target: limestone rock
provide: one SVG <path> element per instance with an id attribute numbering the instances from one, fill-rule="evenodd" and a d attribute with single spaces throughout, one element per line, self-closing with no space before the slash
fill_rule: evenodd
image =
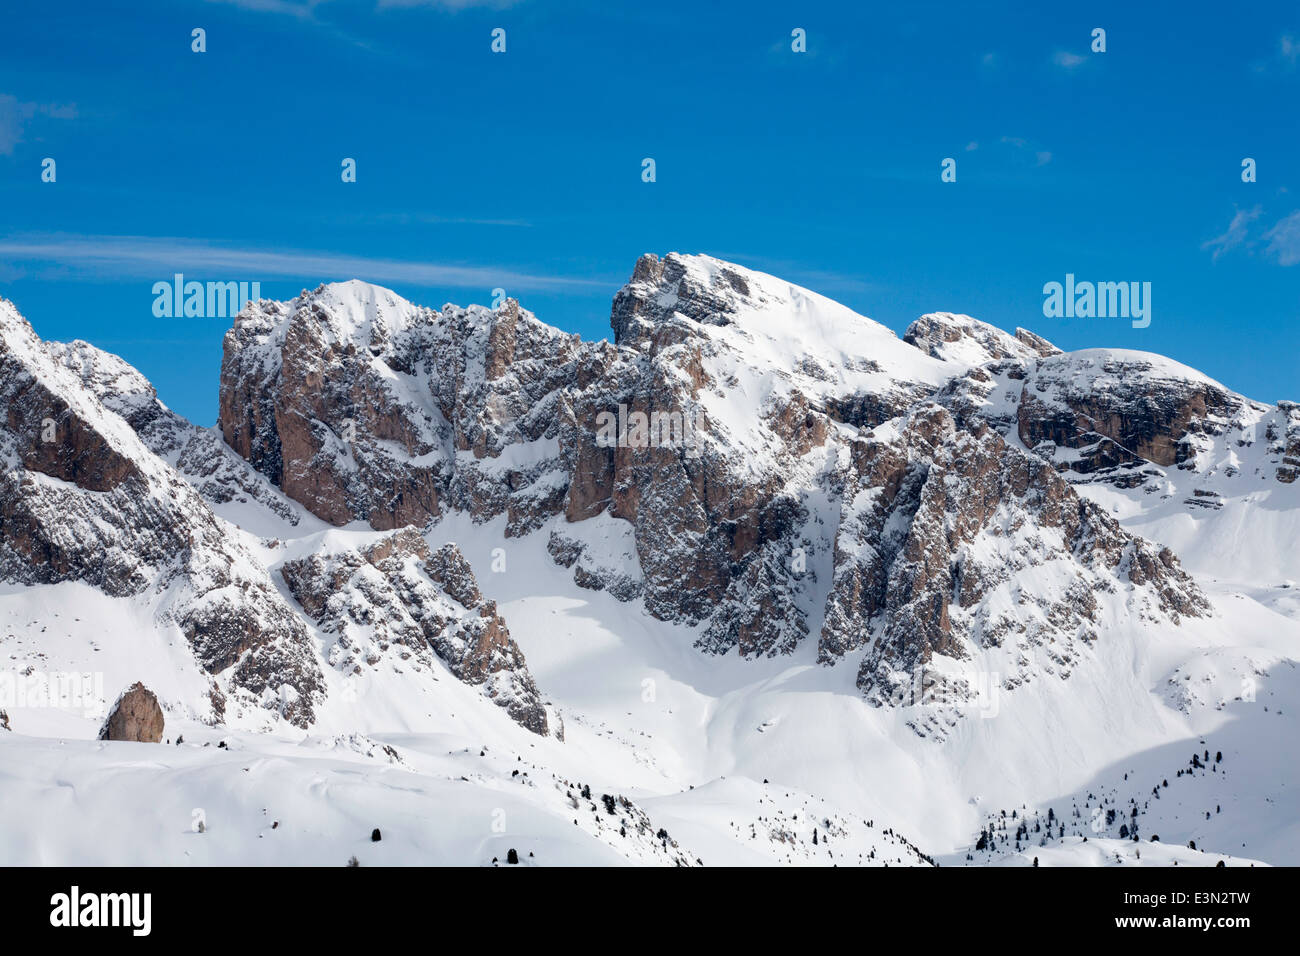
<path id="1" fill-rule="evenodd" d="M 99 740 L 126 741 L 156 743 L 161 742 L 164 729 L 164 716 L 155 694 L 138 681 L 122 693 L 112 708 L 99 733 Z"/>
<path id="2" fill-rule="evenodd" d="M 336 642 L 326 651 L 331 665 L 345 673 L 354 673 L 392 657 L 407 678 L 428 684 L 433 680 L 435 656 L 458 680 L 477 687 L 527 729 L 544 736 L 548 730 L 546 709 L 524 659 L 495 604 L 482 596 L 470 566 L 453 543 L 433 551 L 418 532 L 410 528 L 391 533 L 365 548 L 321 553 L 283 564 L 280 573 L 304 611 Z"/>

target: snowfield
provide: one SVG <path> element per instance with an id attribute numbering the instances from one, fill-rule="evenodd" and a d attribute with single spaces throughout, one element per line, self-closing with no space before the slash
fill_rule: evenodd
<path id="1" fill-rule="evenodd" d="M 499 602 L 565 738 L 532 736 L 448 673 L 432 685 L 411 682 L 397 667 L 375 669 L 351 680 L 328 668 L 329 700 L 310 733 L 296 732 L 271 718 L 219 729 L 195 720 L 206 686 L 179 636 L 154 635 L 149 616 L 80 584 L 6 590 L 0 596 L 0 647 L 11 664 L 56 673 L 102 666 L 104 696 L 92 708 L 9 707 L 12 732 L 0 732 L 0 788 L 6 808 L 0 856 L 7 864 L 346 864 L 490 864 L 514 847 L 529 865 L 626 863 L 964 865 L 1113 865 L 1197 865 L 1300 862 L 1300 780 L 1295 717 L 1287 703 L 1300 695 L 1300 622 L 1233 590 L 1212 591 L 1217 612 L 1190 641 L 1138 630 L 1076 669 L 1066 696 L 1045 685 L 998 695 L 942 745 L 920 740 L 905 726 L 909 713 L 874 709 L 852 691 L 852 668 L 819 668 L 810 655 L 749 661 L 698 654 L 686 629 L 634 614 L 608 594 L 578 590 L 544 551 L 544 534 L 507 540 L 501 529 L 452 517 L 429 531 L 430 544 L 474 540 L 465 550 L 487 594 Z M 165 701 L 168 745 L 95 741 L 95 734 L 118 689 L 135 679 L 173 692 Z M 1048 811 L 1067 816 L 1066 837 L 967 856 L 990 815 Z M 1117 839 L 1118 823 L 1098 829 L 1089 809 L 1103 793 L 1123 808 L 1134 797 L 1143 803 L 1141 843 Z M 273 549 L 278 558 L 317 550 L 321 537 L 374 539 L 370 529 L 329 529 Z M 1179 777 L 1191 752 L 1223 752 L 1218 770 Z M 634 804 L 607 813 L 603 794 Z M 495 549 L 505 551 L 505 570 L 492 571 Z"/>

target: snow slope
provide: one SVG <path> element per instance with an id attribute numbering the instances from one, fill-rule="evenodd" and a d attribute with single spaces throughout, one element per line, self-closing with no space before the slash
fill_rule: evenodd
<path id="1" fill-rule="evenodd" d="M 1047 808 L 1134 776 L 1124 799 L 1169 776 L 1179 798 L 1164 797 L 1145 831 L 1206 849 L 1191 861 L 1212 865 L 1220 853 L 1284 864 L 1300 860 L 1294 718 L 1285 705 L 1299 690 L 1292 656 L 1300 626 L 1250 603 L 1236 634 L 1216 617 L 1187 640 L 1140 632 L 1078 667 L 1066 695 L 1042 689 L 999 696 L 942 745 L 917 741 L 905 712 L 877 711 L 851 692 L 851 671 L 818 667 L 810 656 L 753 661 L 697 654 L 682 627 L 626 614 L 626 606 L 606 593 L 577 590 L 544 551 L 544 536 L 507 540 L 502 529 L 450 517 L 429 532 L 430 544 L 460 539 L 486 593 L 496 599 L 558 719 L 564 738 L 529 735 L 471 689 L 445 673 L 427 693 L 415 694 L 400 673 L 370 671 L 355 683 L 329 669 L 330 692 L 311 733 L 275 728 L 213 728 L 187 715 L 180 695 L 165 698 L 170 746 L 93 742 L 103 709 L 86 717 L 59 709 L 10 709 L 13 732 L 0 733 L 7 807 L 5 862 L 165 863 L 256 862 L 341 864 L 354 853 L 363 862 L 487 864 L 511 845 L 542 863 L 672 862 L 660 840 L 618 837 L 600 796 L 625 797 L 678 844 L 675 854 L 710 864 L 902 862 L 964 863 L 987 814 L 1003 807 Z M 131 627 L 108 616 L 118 602 L 72 584 L 80 592 L 41 595 L 38 588 L 0 595 L 4 655 L 53 672 L 103 654 L 101 634 Z M 146 645 L 112 660 L 102 705 L 131 677 L 181 687 L 185 670 Z M 1225 773 L 1206 784 L 1172 776 L 1201 744 L 1224 753 Z M 70 827 L 46 827 L 50 813 L 68 814 L 69 786 L 83 812 Z M 195 808 L 208 816 L 206 836 L 189 829 Z M 1201 819 L 1211 799 L 1224 808 L 1209 825 Z M 492 571 L 494 549 L 505 549 L 505 570 Z M 1243 598 L 1213 591 L 1219 609 Z M 371 541 L 375 531 L 326 532 Z M 387 834 L 378 847 L 366 842 L 373 826 Z M 113 819 L 112 840 L 99 836 L 106 813 Z M 1255 701 L 1236 701 L 1248 676 Z"/>

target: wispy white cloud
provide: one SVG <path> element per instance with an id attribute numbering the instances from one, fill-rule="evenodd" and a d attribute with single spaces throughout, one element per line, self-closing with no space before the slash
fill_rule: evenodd
<path id="1" fill-rule="evenodd" d="M 377 54 L 381 53 L 372 41 L 356 35 L 353 31 L 342 29 L 327 19 L 317 15 L 317 10 L 325 6 L 330 0 L 206 0 L 207 3 L 235 8 L 255 13 L 268 13 L 282 16 L 306 26 L 319 30 L 324 34 L 332 37 L 344 44 Z"/>
<path id="2" fill-rule="evenodd" d="M 453 11 L 475 8 L 502 9 L 517 5 L 522 0 L 377 0 L 377 8 L 403 8 L 426 7 L 437 8 Z"/>
<path id="3" fill-rule="evenodd" d="M 1282 62 L 1289 68 L 1295 68 L 1300 60 L 1300 41 L 1291 35 L 1285 35 L 1280 38 L 1279 45 L 1279 56 Z"/>
<path id="4" fill-rule="evenodd" d="M 1268 54 L 1251 63 L 1250 67 L 1252 71 L 1258 74 L 1266 74 L 1276 71 L 1289 72 L 1295 70 L 1300 64 L 1300 40 L 1292 33 L 1286 33 L 1279 37 L 1275 46 Z"/>
<path id="5" fill-rule="evenodd" d="M 1287 266 L 1300 264 L 1300 210 L 1296 210 L 1279 221 L 1262 236 L 1267 242 L 1266 253 L 1274 257 L 1280 265 Z"/>
<path id="6" fill-rule="evenodd" d="M 315 19 L 316 11 L 331 0 L 207 0 L 207 2 L 237 7 L 248 11 L 280 14 L 306 20 Z M 372 0 L 374 9 L 428 7 L 452 12 L 475 8 L 502 9 L 516 5 L 522 0 Z"/>
<path id="7" fill-rule="evenodd" d="M 0 94 L 0 155 L 12 155 L 17 144 L 23 141 L 26 129 L 31 120 L 39 116 L 51 119 L 66 120 L 75 119 L 78 114 L 75 104 L 45 104 L 19 101 L 15 96 L 8 94 Z"/>
<path id="8" fill-rule="evenodd" d="M 372 39 L 359 35 L 354 28 L 341 26 L 329 15 L 328 8 L 343 6 L 342 0 L 206 0 L 207 3 L 237 8 L 245 11 L 278 15 L 311 27 L 348 45 L 391 59 L 400 56 L 393 51 L 383 49 Z M 473 8 L 501 9 L 513 6 L 522 0 L 368 0 L 364 5 L 376 11 L 398 9 L 414 9 L 420 7 L 454 13 Z"/>
<path id="9" fill-rule="evenodd" d="M 1225 231 L 1220 235 L 1203 243 L 1201 249 L 1212 251 L 1212 260 L 1216 261 L 1225 253 L 1245 244 L 1248 240 L 1250 224 L 1261 216 L 1262 210 L 1258 205 L 1249 210 L 1237 210 Z"/>
<path id="10" fill-rule="evenodd" d="M 559 290 L 608 286 L 618 283 L 589 277 L 539 275 L 498 266 L 457 263 L 417 262 L 314 251 L 249 249 L 185 238 L 96 235 L 89 236 L 33 235 L 0 239 L 0 259 L 52 264 L 70 269 L 73 274 L 101 278 L 107 276 L 155 279 L 165 278 L 175 272 L 204 272 L 219 277 L 290 278 L 315 282 L 356 278 L 377 282 L 402 282 L 416 285 L 482 289 Z"/>
<path id="11" fill-rule="evenodd" d="M 249 11 L 280 14 L 306 20 L 313 19 L 315 10 L 325 0 L 207 0 L 207 2 L 241 8 Z"/>
<path id="12" fill-rule="evenodd" d="M 1045 166 L 1052 161 L 1053 155 L 1051 151 L 1042 148 L 1037 144 L 1033 143 L 1022 137 L 1014 136 L 1002 136 L 999 141 L 1001 144 L 1009 146 L 1018 151 L 1033 154 L 1035 166 Z"/>
<path id="13" fill-rule="evenodd" d="M 1223 233 L 1202 244 L 1202 249 L 1212 251 L 1212 259 L 1216 261 L 1224 254 L 1235 249 L 1243 248 L 1252 254 L 1263 244 L 1262 255 L 1284 267 L 1300 264 L 1300 210 L 1294 210 L 1275 222 L 1272 226 L 1261 233 L 1255 231 L 1253 224 L 1263 217 L 1262 207 L 1258 205 L 1248 210 L 1237 210 Z"/>
<path id="14" fill-rule="evenodd" d="M 1057 51 L 1053 56 L 1053 63 L 1059 67 L 1068 70 L 1076 69 L 1086 61 L 1086 57 L 1067 51 Z"/>

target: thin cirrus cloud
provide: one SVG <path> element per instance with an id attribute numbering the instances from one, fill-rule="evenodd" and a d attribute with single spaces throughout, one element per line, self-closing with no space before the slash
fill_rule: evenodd
<path id="1" fill-rule="evenodd" d="M 1212 261 L 1216 261 L 1224 254 L 1246 244 L 1249 238 L 1249 231 L 1251 223 L 1258 219 L 1262 213 L 1262 207 L 1256 206 L 1248 210 L 1237 210 L 1225 231 L 1221 234 L 1203 243 L 1201 248 L 1211 252 Z"/>
<path id="2" fill-rule="evenodd" d="M 381 9 L 386 8 L 403 8 L 428 7 L 454 11 L 476 8 L 502 9 L 517 5 L 521 0 L 377 0 L 377 7 Z"/>
<path id="3" fill-rule="evenodd" d="M 345 44 L 377 55 L 382 54 L 391 58 L 397 55 L 391 51 L 384 51 L 371 39 L 360 35 L 353 29 L 345 29 L 337 25 L 326 10 L 343 6 L 342 2 L 326 0 L 205 0 L 209 3 L 235 8 L 256 14 L 271 14 L 289 18 L 281 21 L 285 24 L 295 22 L 310 27 Z M 517 0 L 372 0 L 364 6 L 380 11 L 424 8 L 450 14 L 472 9 L 502 9 L 514 6 Z"/>
<path id="4" fill-rule="evenodd" d="M 1068 70 L 1076 69 L 1086 61 L 1086 57 L 1067 51 L 1057 51 L 1053 57 L 1053 63 L 1059 67 Z"/>
<path id="5" fill-rule="evenodd" d="M 1237 210 L 1224 232 L 1202 244 L 1202 249 L 1211 252 L 1213 261 L 1217 261 L 1223 254 L 1243 247 L 1249 252 L 1255 250 L 1263 242 L 1263 253 L 1265 257 L 1284 267 L 1300 264 L 1300 210 L 1295 210 L 1278 220 L 1269 228 L 1260 233 L 1254 233 L 1254 224 L 1263 217 L 1262 207 L 1256 206 L 1248 210 Z"/>
<path id="6" fill-rule="evenodd" d="M 1300 210 L 1296 210 L 1276 223 L 1271 229 L 1264 233 L 1263 238 L 1268 242 L 1266 252 L 1274 257 L 1280 265 L 1289 266 L 1300 263 Z"/>
<path id="7" fill-rule="evenodd" d="M 273 13 L 290 16 L 300 19 L 313 19 L 315 8 L 321 5 L 322 0 L 303 0 L 299 3 L 292 0 L 207 0 L 207 2 L 231 6 L 254 12 Z"/>
<path id="8" fill-rule="evenodd" d="M 75 276 L 159 279 L 177 272 L 200 270 L 226 277 L 237 276 L 278 277 L 329 281 L 355 278 L 378 282 L 400 282 L 423 286 L 465 288 L 505 288 L 540 291 L 604 287 L 618 282 L 590 277 L 539 275 L 503 267 L 455 263 L 418 262 L 299 250 L 269 251 L 240 248 L 184 238 L 98 235 L 90 236 L 39 235 L 0 239 L 0 257 L 9 261 L 56 265 L 69 269 Z"/>
<path id="9" fill-rule="evenodd" d="M 1286 67 L 1294 69 L 1300 59 L 1300 41 L 1288 34 L 1281 37 L 1279 43 L 1279 58 Z"/>
<path id="10" fill-rule="evenodd" d="M 0 155 L 13 155 L 15 147 L 24 140 L 25 131 L 34 118 L 43 117 L 48 119 L 65 120 L 77 118 L 78 112 L 75 104 L 46 104 L 20 101 L 16 96 L 9 94 L 0 94 Z"/>
<path id="11" fill-rule="evenodd" d="M 1009 146 L 1018 151 L 1033 155 L 1036 166 L 1044 166 L 1050 163 L 1053 157 L 1053 153 L 1021 137 L 1011 136 L 1002 136 L 999 141 L 1003 145 Z M 967 150 L 972 149 L 969 144 Z M 978 148 L 977 142 L 974 146 Z"/>
<path id="12" fill-rule="evenodd" d="M 1265 56 L 1251 63 L 1251 71 L 1260 74 L 1281 72 L 1288 73 L 1294 71 L 1300 63 L 1300 39 L 1290 32 L 1279 37 L 1273 50 Z"/>
<path id="13" fill-rule="evenodd" d="M 281 14 L 305 20 L 315 19 L 316 10 L 325 6 L 330 0 L 207 0 L 207 2 L 237 7 L 248 11 Z M 374 8 L 380 9 L 428 7 L 452 12 L 475 8 L 501 9 L 515 5 L 520 0 L 374 0 Z"/>

